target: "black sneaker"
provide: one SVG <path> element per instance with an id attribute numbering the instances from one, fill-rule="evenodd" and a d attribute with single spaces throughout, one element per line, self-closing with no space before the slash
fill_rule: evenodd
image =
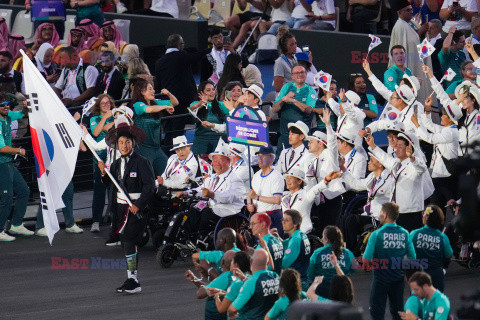
<path id="1" fill-rule="evenodd" d="M 133 279 L 131 278 L 126 281 L 124 286 L 123 288 L 123 292 L 130 294 L 138 293 L 141 292 L 141 288 L 139 283 Z"/>
<path id="2" fill-rule="evenodd" d="M 118 293 L 122 293 L 126 291 L 124 291 L 126 286 L 130 279 L 127 279 L 123 284 L 122 286 L 116 289 L 117 294 Z"/>
<path id="3" fill-rule="evenodd" d="M 110 235 L 108 240 L 105 243 L 106 246 L 117 246 L 121 245 L 121 243 L 118 234 L 113 234 L 115 235 Z"/>

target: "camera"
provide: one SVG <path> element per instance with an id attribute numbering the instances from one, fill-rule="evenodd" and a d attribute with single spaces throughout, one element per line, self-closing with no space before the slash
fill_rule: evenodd
<path id="1" fill-rule="evenodd" d="M 302 51 L 305 52 L 309 52 L 309 47 L 310 46 L 306 45 L 302 47 Z"/>

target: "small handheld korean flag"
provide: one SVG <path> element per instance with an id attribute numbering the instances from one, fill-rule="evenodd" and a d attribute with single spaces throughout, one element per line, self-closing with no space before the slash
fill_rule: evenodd
<path id="1" fill-rule="evenodd" d="M 456 74 L 450 67 L 445 73 L 443 77 L 441 78 L 447 81 L 452 81 L 453 79 L 456 75 Z"/>
<path id="2" fill-rule="evenodd" d="M 332 75 L 322 71 L 319 71 L 314 77 L 314 84 L 326 91 L 330 90 L 330 84 L 332 79 Z"/>
<path id="3" fill-rule="evenodd" d="M 86 116 L 90 116 L 92 109 L 96 102 L 97 98 L 98 97 L 93 97 L 90 99 L 83 105 L 82 110 L 82 114 L 81 118 L 83 121 L 83 117 Z"/>
<path id="4" fill-rule="evenodd" d="M 421 44 L 417 45 L 417 47 L 419 55 L 420 60 L 423 62 L 425 58 L 429 57 L 435 50 L 435 49 L 426 38 L 424 40 Z"/>
<path id="5" fill-rule="evenodd" d="M 375 36 L 371 34 L 369 34 L 369 37 L 372 39 L 368 49 L 368 53 L 374 48 L 380 45 L 382 42 L 380 38 Z"/>

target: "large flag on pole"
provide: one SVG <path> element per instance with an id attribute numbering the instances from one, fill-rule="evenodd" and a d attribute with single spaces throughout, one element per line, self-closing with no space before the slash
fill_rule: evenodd
<path id="1" fill-rule="evenodd" d="M 56 210 L 65 207 L 61 197 L 72 178 L 75 169 L 81 137 L 81 129 L 55 93 L 25 53 L 21 50 L 23 57 L 23 67 L 28 106 L 28 113 L 39 189 L 41 201 L 41 207 L 48 239 L 51 245 L 55 233 L 59 230 Z"/>

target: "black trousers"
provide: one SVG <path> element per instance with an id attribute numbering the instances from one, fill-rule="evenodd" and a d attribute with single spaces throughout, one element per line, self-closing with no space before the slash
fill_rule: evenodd
<path id="1" fill-rule="evenodd" d="M 404 228 L 408 231 L 410 232 L 423 226 L 422 217 L 423 212 L 421 211 L 417 211 L 419 212 L 405 213 L 400 213 L 400 214 L 396 222 L 398 225 Z"/>
<path id="2" fill-rule="evenodd" d="M 315 229 L 315 234 L 321 238 L 322 236 L 323 230 L 326 226 L 331 225 L 335 225 L 340 227 L 341 221 L 340 221 L 342 205 L 342 197 L 341 195 L 331 199 L 325 198 L 325 202 L 318 206 L 314 205 L 312 208 L 312 216 L 314 213 L 314 207 L 316 211 L 315 214 L 318 214 L 318 225 L 314 225 Z"/>
<path id="3" fill-rule="evenodd" d="M 206 208 L 200 211 L 193 206 L 189 212 L 190 220 L 189 227 L 189 231 L 192 233 L 198 232 L 200 235 L 205 236 L 210 232 L 214 230 L 216 223 L 220 220 L 219 216 L 215 214 L 211 208 Z"/>
<path id="4" fill-rule="evenodd" d="M 457 199 L 456 194 L 457 178 L 450 176 L 452 177 L 440 178 L 434 178 L 432 179 L 435 190 L 430 199 L 432 203 L 438 205 L 443 211 L 447 203 L 451 199 Z"/>
<path id="5" fill-rule="evenodd" d="M 387 300 L 389 300 L 390 311 L 392 318 L 396 320 L 400 320 L 400 315 L 399 317 L 398 311 L 403 311 L 403 300 L 404 282 L 404 278 L 394 282 L 386 283 L 379 281 L 374 277 L 371 288 L 370 299 L 370 311 L 371 319 L 376 320 L 383 320 L 385 315 L 385 311 Z"/>
<path id="6" fill-rule="evenodd" d="M 370 216 L 365 216 L 357 214 L 352 214 L 354 215 L 349 215 L 345 217 L 344 221 L 344 225 L 343 227 L 345 240 L 347 248 L 352 251 L 356 256 L 357 254 L 355 251 L 357 244 L 359 240 L 358 238 L 363 232 L 364 227 L 369 224 L 373 224 L 372 221 L 373 218 Z M 381 223 L 377 222 L 377 226 Z"/>

